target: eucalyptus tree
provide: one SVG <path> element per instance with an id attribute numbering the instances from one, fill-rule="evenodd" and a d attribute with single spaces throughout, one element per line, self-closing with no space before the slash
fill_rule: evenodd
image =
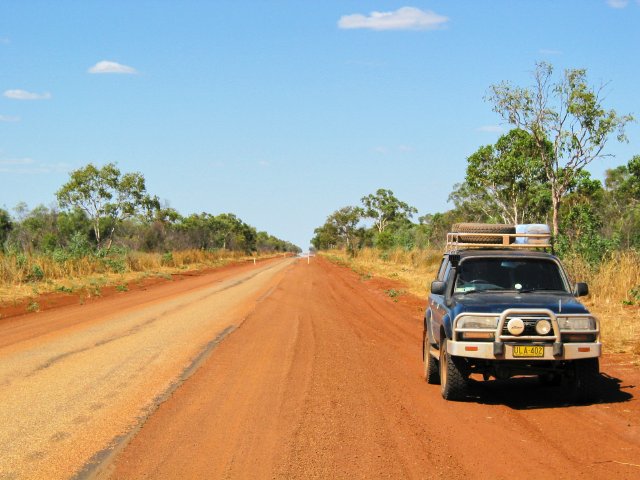
<path id="1" fill-rule="evenodd" d="M 387 189 L 378 189 L 375 194 L 369 194 L 361 199 L 364 208 L 363 213 L 364 217 L 373 219 L 374 224 L 378 231 L 378 233 L 382 233 L 391 224 L 395 222 L 399 223 L 409 221 L 413 214 L 417 213 L 417 209 L 396 198 L 392 191 Z"/>
<path id="2" fill-rule="evenodd" d="M 70 209 L 77 208 L 85 212 L 91 221 L 98 248 L 102 247 L 103 237 L 101 231 L 102 227 L 108 224 L 107 249 L 110 248 L 116 225 L 123 220 L 144 212 L 150 213 L 160 207 L 157 197 L 147 194 L 144 176 L 138 172 L 122 174 L 115 164 L 109 163 L 99 168 L 90 163 L 84 167 L 71 172 L 69 181 L 60 188 L 56 194 L 61 209 Z"/>
<path id="3" fill-rule="evenodd" d="M 588 84 L 586 69 L 566 69 L 559 80 L 553 80 L 553 65 L 542 62 L 537 64 L 533 74 L 534 86 L 527 88 L 515 86 L 508 82 L 492 85 L 487 99 L 493 104 L 493 110 L 515 127 L 526 131 L 532 136 L 544 168 L 551 192 L 553 234 L 558 235 L 560 205 L 574 179 L 579 172 L 596 159 L 611 156 L 604 151 L 610 136 L 615 135 L 618 141 L 626 141 L 625 125 L 634 119 L 632 115 L 618 115 L 614 109 L 608 110 L 602 106 L 603 85 L 597 89 Z M 547 142 L 551 143 L 552 149 L 547 148 Z"/>
<path id="4" fill-rule="evenodd" d="M 495 145 L 482 146 L 467 159 L 465 182 L 456 186 L 454 191 L 450 196 L 457 208 L 471 213 L 476 212 L 484 214 L 487 220 L 497 220 L 510 224 L 541 222 L 544 218 L 548 207 L 549 192 L 543 164 L 533 137 L 524 130 L 514 129 L 499 138 Z M 546 142 L 547 154 L 550 154 L 551 145 Z"/>

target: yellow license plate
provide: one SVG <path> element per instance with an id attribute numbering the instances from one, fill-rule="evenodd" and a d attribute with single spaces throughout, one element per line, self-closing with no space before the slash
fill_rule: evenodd
<path id="1" fill-rule="evenodd" d="M 544 346 L 538 346 L 528 345 L 524 346 L 520 345 L 513 346 L 513 357 L 522 357 L 535 358 L 544 357 Z"/>

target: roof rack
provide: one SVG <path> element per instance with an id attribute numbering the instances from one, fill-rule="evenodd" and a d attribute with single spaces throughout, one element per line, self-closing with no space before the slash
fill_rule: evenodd
<path id="1" fill-rule="evenodd" d="M 551 248 L 550 239 L 550 234 L 512 233 L 449 232 L 447 236 L 446 249 L 446 253 L 456 253 L 461 250 L 482 248 L 483 249 L 542 249 Z"/>

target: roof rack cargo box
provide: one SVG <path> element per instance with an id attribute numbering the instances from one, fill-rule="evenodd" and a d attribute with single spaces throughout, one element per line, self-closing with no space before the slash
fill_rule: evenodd
<path id="1" fill-rule="evenodd" d="M 516 244 L 526 244 L 535 245 L 546 244 L 550 243 L 551 233 L 549 226 L 545 224 L 521 224 L 516 226 L 516 234 L 522 234 L 543 235 L 540 237 L 518 237 L 514 240 Z"/>

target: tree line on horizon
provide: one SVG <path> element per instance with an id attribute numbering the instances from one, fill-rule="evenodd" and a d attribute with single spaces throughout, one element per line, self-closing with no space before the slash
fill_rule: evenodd
<path id="1" fill-rule="evenodd" d="M 173 208 L 162 206 L 157 198 L 146 191 L 144 176 L 139 172 L 123 174 L 115 164 L 109 163 L 100 168 L 90 164 L 71 172 L 69 181 L 56 192 L 57 206 L 49 207 L 40 205 L 30 210 L 23 201 L 13 209 L 14 215 L 0 207 L 0 253 L 51 254 L 58 258 L 110 251 L 112 247 L 129 250 L 161 253 L 191 249 L 208 250 L 223 250 L 250 253 L 301 252 L 299 247 L 249 225 L 232 213 L 212 214 L 204 212 L 183 216 Z"/>
<path id="2" fill-rule="evenodd" d="M 491 86 L 487 98 L 496 113 L 513 127 L 494 144 L 482 146 L 468 157 L 464 179 L 453 186 L 449 199 L 455 207 L 445 212 L 420 216 L 415 223 L 412 218 L 418 211 L 396 197 L 391 190 L 381 189 L 362 198 L 360 205 L 343 207 L 329 215 L 323 225 L 315 229 L 312 245 L 317 249 L 343 248 L 353 253 L 364 247 L 412 249 L 416 248 L 441 247 L 452 224 L 460 222 L 479 222 L 512 224 L 543 223 L 551 226 L 556 251 L 561 255 L 572 253 L 579 255 L 592 265 L 598 264 L 609 251 L 640 248 L 640 155 L 636 155 L 623 165 L 607 170 L 604 182 L 592 178 L 586 167 L 596 159 L 610 157 L 605 148 L 610 137 L 626 142 L 625 126 L 634 119 L 632 115 L 620 115 L 602 106 L 602 89 L 589 86 L 585 69 L 568 69 L 557 82 L 553 77 L 553 66 L 540 62 L 533 73 L 533 87 L 522 88 L 504 82 Z"/>

